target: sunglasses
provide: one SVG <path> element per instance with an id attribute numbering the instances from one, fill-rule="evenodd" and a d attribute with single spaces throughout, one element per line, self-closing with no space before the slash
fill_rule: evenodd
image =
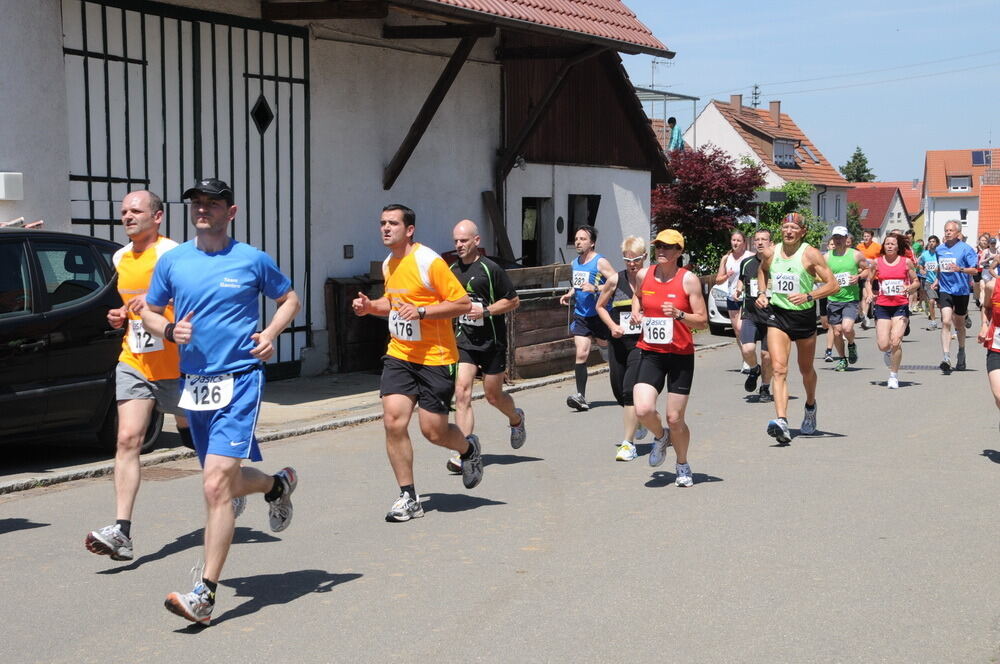
<path id="1" fill-rule="evenodd" d="M 645 256 L 641 256 L 633 258 L 630 258 L 626 256 L 622 256 L 623 260 L 628 264 L 633 264 L 640 263 L 645 260 Z"/>
<path id="2" fill-rule="evenodd" d="M 677 244 L 671 244 L 661 243 L 657 242 L 659 243 L 654 243 L 654 248 L 660 250 L 680 250 L 683 248 Z"/>

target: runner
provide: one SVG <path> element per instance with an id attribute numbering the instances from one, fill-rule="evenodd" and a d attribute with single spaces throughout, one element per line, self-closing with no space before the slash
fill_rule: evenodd
<path id="1" fill-rule="evenodd" d="M 154 267 L 159 257 L 176 247 L 177 243 L 158 233 L 164 214 L 162 199 L 152 192 L 141 190 L 128 193 L 122 201 L 120 218 L 130 243 L 114 254 L 113 260 L 118 276 L 117 284 L 124 306 L 108 311 L 108 321 L 113 328 L 120 329 L 128 322 L 116 371 L 116 389 L 118 426 L 114 476 L 116 504 L 116 523 L 89 533 L 85 539 L 86 550 L 119 561 L 132 560 L 131 518 L 141 479 L 140 466 L 140 451 L 154 408 L 174 415 L 180 436 L 185 445 L 192 446 L 190 430 L 177 401 L 179 371 L 177 346 L 152 337 L 143 329 L 140 315 Z M 173 321 L 173 309 L 168 307 L 167 318 Z"/>
<path id="2" fill-rule="evenodd" d="M 635 277 L 640 287 L 632 304 L 632 319 L 640 322 L 642 329 L 636 352 L 630 354 L 625 386 L 632 388 L 636 414 L 640 421 L 655 437 L 649 459 L 650 466 L 656 467 L 664 463 L 666 447 L 671 444 L 676 452 L 675 485 L 679 487 L 693 486 L 693 474 L 687 460 L 690 432 L 684 418 L 694 374 L 694 345 L 691 330 L 706 328 L 708 319 L 707 310 L 699 279 L 690 271 L 680 266 L 685 239 L 677 230 L 669 229 L 659 232 L 654 240 L 655 265 L 642 269 Z M 668 393 L 665 407 L 667 426 L 663 427 L 656 408 L 656 401 L 665 384 Z"/>
<path id="3" fill-rule="evenodd" d="M 767 342 L 767 317 L 771 313 L 770 308 L 758 309 L 755 304 L 759 291 L 758 279 L 761 251 L 772 247 L 771 232 L 766 229 L 758 229 L 753 236 L 755 254 L 742 263 L 737 292 L 741 297 L 743 304 L 739 341 L 744 361 L 750 367 L 744 386 L 746 392 L 751 393 L 757 389 L 757 380 L 761 380 L 758 396 L 758 402 L 771 401 L 770 384 L 772 372 Z M 761 347 L 759 364 L 757 358 L 757 345 L 758 341 Z"/>
<path id="4" fill-rule="evenodd" d="M 828 316 L 828 305 L 827 298 L 820 298 L 818 302 L 819 316 L 820 324 L 825 333 L 824 335 L 825 339 L 824 362 L 829 363 L 836 362 L 833 353 L 835 344 L 833 327 L 830 323 Z M 826 251 L 822 252 L 825 260 L 834 248 L 834 242 L 832 237 L 828 240 Z M 814 284 L 817 287 L 824 285 L 818 282 Z"/>
<path id="5" fill-rule="evenodd" d="M 638 321 L 632 322 L 632 304 L 638 285 L 636 278 L 643 265 L 647 254 L 644 239 L 629 235 L 622 243 L 621 248 L 626 268 L 616 274 L 604 284 L 597 302 L 597 312 L 610 331 L 609 374 L 612 390 L 618 404 L 623 407 L 624 436 L 618 447 L 616 461 L 629 462 L 637 457 L 634 441 L 645 437 L 646 431 L 638 422 L 635 413 L 632 391 L 626 390 L 624 385 L 629 356 L 635 348 L 641 330 Z"/>
<path id="6" fill-rule="evenodd" d="M 781 227 L 782 244 L 765 251 L 758 275 L 758 283 L 768 283 L 770 293 L 761 291 L 756 304 L 761 309 L 771 304 L 772 312 L 768 320 L 768 343 L 773 370 L 773 391 L 776 417 L 767 424 L 767 433 L 781 444 L 790 443 L 791 437 L 787 422 L 788 388 L 787 383 L 788 365 L 792 342 L 796 347 L 799 367 L 806 395 L 801 433 L 807 435 L 815 434 L 817 425 L 817 406 L 816 397 L 817 375 L 813 365 L 815 351 L 817 322 L 815 300 L 840 290 L 837 282 L 819 251 L 803 241 L 806 231 L 806 222 L 800 213 L 790 213 L 784 217 Z M 813 291 L 814 281 L 821 281 L 825 285 Z"/>
<path id="7" fill-rule="evenodd" d="M 274 340 L 291 323 L 301 306 L 289 280 L 267 254 L 230 238 L 230 226 L 237 213 L 232 188 L 218 179 L 203 179 L 181 196 L 190 200 L 191 221 L 196 230 L 196 238 L 163 255 L 156 265 L 142 314 L 143 326 L 154 336 L 179 344 L 181 370 L 185 377 L 179 405 L 186 410 L 196 449 L 203 468 L 203 485 L 207 516 L 204 534 L 204 568 L 191 593 L 170 592 L 165 601 L 166 609 L 193 622 L 209 625 L 217 587 L 234 533 L 233 498 L 261 492 L 268 504 L 271 530 L 278 533 L 289 526 L 293 513 L 291 496 L 297 485 L 297 472 L 288 466 L 272 476 L 241 464 L 242 459 L 263 460 L 254 434 L 264 381 L 263 364 L 275 352 Z M 278 306 L 269 325 L 258 333 L 260 295 L 275 301 Z M 172 301 L 179 320 L 174 324 L 164 316 L 167 304 Z"/>
<path id="8" fill-rule="evenodd" d="M 938 329 L 938 324 L 935 318 L 935 310 L 938 297 L 937 284 L 938 263 L 936 251 L 940 241 L 936 235 L 930 235 L 927 240 L 927 245 L 919 257 L 917 264 L 928 309 L 929 324 L 926 330 L 933 330 Z"/>
<path id="9" fill-rule="evenodd" d="M 997 280 L 991 280 L 984 283 L 983 306 L 981 310 L 981 327 L 977 337 L 979 342 L 985 346 L 987 350 L 986 364 L 988 381 L 998 409 L 1000 409 L 1000 289 L 996 288 Z"/>
<path id="10" fill-rule="evenodd" d="M 904 234 L 907 244 L 910 248 L 908 257 L 913 261 L 915 266 L 923 251 L 923 243 L 919 240 L 915 240 L 915 232 L 911 229 L 907 229 Z M 910 294 L 910 302 L 909 304 L 911 315 L 919 310 L 920 303 L 924 301 L 924 290 L 921 283 L 920 288 Z M 917 271 L 918 281 L 920 280 L 920 275 Z"/>
<path id="11" fill-rule="evenodd" d="M 450 268 L 465 288 L 472 303 L 471 310 L 457 319 L 456 332 L 459 361 L 455 392 L 456 423 L 466 436 L 473 434 L 475 423 L 472 405 L 472 390 L 477 371 L 482 371 L 484 391 L 487 402 L 507 417 L 510 428 L 510 445 L 517 450 L 525 443 L 526 435 L 523 411 L 516 406 L 511 396 L 503 391 L 507 354 L 507 343 L 505 314 L 516 309 L 520 303 L 518 295 L 505 271 L 490 259 L 480 256 L 479 247 L 481 239 L 476 224 L 470 220 L 463 220 L 456 225 L 452 232 L 458 259 Z M 461 456 L 456 452 L 447 463 L 447 468 L 456 473 L 462 473 Z"/>
<path id="12" fill-rule="evenodd" d="M 575 298 L 572 321 L 569 329 L 574 338 L 575 348 L 575 370 L 576 393 L 567 397 L 566 404 L 577 411 L 587 411 L 590 407 L 585 397 L 588 376 L 587 363 L 592 347 L 592 339 L 596 339 L 601 351 L 605 355 L 610 333 L 596 311 L 597 296 L 602 283 L 613 276 L 615 272 L 608 261 L 595 251 L 597 231 L 593 226 L 585 225 L 578 228 L 574 236 L 574 243 L 578 256 L 572 263 L 572 276 L 571 289 L 560 298 L 561 305 L 567 306 Z"/>
<path id="13" fill-rule="evenodd" d="M 854 247 L 863 254 L 870 263 L 874 261 L 879 257 L 881 250 L 881 246 L 878 242 L 874 241 L 874 232 L 871 230 L 863 230 L 863 241 Z M 861 305 L 861 326 L 864 331 L 870 328 L 868 323 L 870 307 L 868 302 L 862 300 Z M 859 285 L 860 289 L 864 292 L 865 284 L 863 280 Z"/>
<path id="14" fill-rule="evenodd" d="M 874 302 L 875 309 L 877 342 L 879 349 L 883 351 L 885 364 L 890 370 L 886 386 L 890 389 L 899 389 L 898 372 L 902 356 L 902 340 L 908 324 L 909 311 L 908 304 L 910 294 L 920 287 L 912 260 L 904 255 L 908 247 L 904 235 L 893 231 L 884 239 L 881 256 L 876 260 L 873 277 L 866 286 L 865 298 Z M 878 281 L 879 289 L 877 297 L 873 296 L 872 281 Z"/>
<path id="15" fill-rule="evenodd" d="M 833 329 L 837 360 L 836 371 L 846 371 L 849 364 L 854 364 L 859 360 L 855 339 L 854 325 L 859 313 L 860 294 L 858 283 L 868 277 L 867 260 L 861 252 L 850 247 L 847 242 L 848 230 L 843 226 L 836 226 L 832 232 L 833 248 L 826 256 L 826 261 L 837 282 L 839 290 L 828 297 L 827 313 L 829 322 Z"/>
<path id="16" fill-rule="evenodd" d="M 939 366 L 944 375 L 949 375 L 952 370 L 950 355 L 951 334 L 953 325 L 957 333 L 958 349 L 954 370 L 966 370 L 965 342 L 966 338 L 966 330 L 965 319 L 967 314 L 970 291 L 970 277 L 978 271 L 978 256 L 971 246 L 960 240 L 961 228 L 960 222 L 953 220 L 945 224 L 945 241 L 937 247 L 938 269 L 938 278 L 936 282 L 942 327 L 941 336 L 943 359 Z"/>
<path id="17" fill-rule="evenodd" d="M 725 254 L 720 260 L 715 282 L 718 285 L 725 284 L 726 294 L 727 311 L 736 340 L 737 348 L 740 352 L 743 363 L 741 371 L 745 373 L 749 371 L 750 367 L 743 355 L 740 341 L 741 315 L 741 302 L 736 296 L 737 285 L 740 281 L 740 274 L 742 263 L 754 254 L 747 245 L 746 235 L 738 229 L 734 229 L 730 236 L 731 251 Z"/>
<path id="18" fill-rule="evenodd" d="M 392 251 L 384 262 L 385 296 L 373 301 L 359 291 L 352 308 L 357 316 L 372 314 L 387 318 L 391 337 L 384 361 L 380 385 L 387 454 L 401 493 L 384 518 L 390 522 L 404 522 L 424 515 L 413 477 L 413 447 L 407 429 L 415 407 L 419 402 L 420 408 L 418 416 L 421 432 L 432 443 L 460 453 L 464 487 L 471 489 L 479 484 L 484 474 L 479 441 L 475 434 L 465 435 L 458 426 L 448 422 L 448 415 L 455 388 L 455 379 L 459 355 L 451 320 L 471 311 L 471 301 L 465 290 L 440 256 L 414 240 L 415 212 L 406 206 L 393 204 L 383 208 L 380 221 L 382 243 Z"/>

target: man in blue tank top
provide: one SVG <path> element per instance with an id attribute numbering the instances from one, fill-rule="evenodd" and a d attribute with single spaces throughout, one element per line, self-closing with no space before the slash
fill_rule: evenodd
<path id="1" fill-rule="evenodd" d="M 575 375 L 577 392 L 567 398 L 567 405 L 578 411 L 590 410 L 585 397 L 587 380 L 587 361 L 592 348 L 592 341 L 595 337 L 603 355 L 606 351 L 608 339 L 610 335 L 608 328 L 597 314 L 596 304 L 602 283 L 616 274 L 609 261 L 595 251 L 597 231 L 593 226 L 585 225 L 578 228 L 574 236 L 574 246 L 579 256 L 572 262 L 571 288 L 559 300 L 564 307 L 574 301 L 573 318 L 569 328 L 575 343 Z"/>

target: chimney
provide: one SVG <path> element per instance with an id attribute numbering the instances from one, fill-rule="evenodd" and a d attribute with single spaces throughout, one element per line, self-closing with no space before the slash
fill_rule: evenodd
<path id="1" fill-rule="evenodd" d="M 769 109 L 770 115 L 772 119 L 779 128 L 781 126 L 780 113 L 780 109 L 781 101 L 770 101 L 769 104 Z"/>
<path id="2" fill-rule="evenodd" d="M 919 181 L 919 179 L 915 178 L 912 181 L 912 189 L 914 190 L 918 189 Z"/>
<path id="3" fill-rule="evenodd" d="M 730 96 L 730 104 L 736 112 L 741 113 L 742 111 L 742 94 L 735 94 Z"/>

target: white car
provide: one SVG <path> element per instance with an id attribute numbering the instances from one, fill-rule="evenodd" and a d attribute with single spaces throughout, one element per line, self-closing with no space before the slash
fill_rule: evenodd
<path id="1" fill-rule="evenodd" d="M 731 328 L 731 322 L 728 314 L 727 305 L 727 292 L 724 286 L 717 285 L 710 288 L 706 297 L 709 325 L 709 329 L 712 334 L 720 334 L 727 328 Z"/>

